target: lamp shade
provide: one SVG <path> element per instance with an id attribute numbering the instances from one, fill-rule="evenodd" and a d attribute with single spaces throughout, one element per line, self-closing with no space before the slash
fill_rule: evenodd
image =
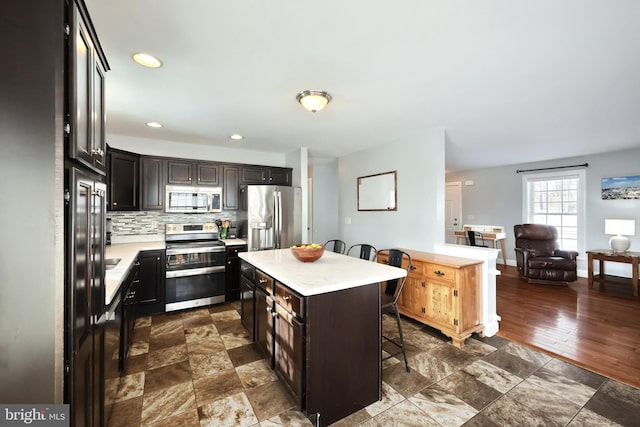
<path id="1" fill-rule="evenodd" d="M 314 90 L 306 90 L 299 93 L 296 98 L 305 109 L 312 112 L 316 112 L 322 109 L 331 101 L 332 97 L 328 93 L 324 91 Z"/>
<path id="2" fill-rule="evenodd" d="M 613 252 L 624 252 L 628 250 L 630 246 L 630 242 L 626 235 L 635 235 L 635 220 L 613 219 L 605 219 L 605 234 L 613 235 L 609 241 L 610 246 Z"/>
<path id="3" fill-rule="evenodd" d="M 621 219 L 605 219 L 605 234 L 612 235 L 625 235 L 629 236 L 631 235 L 635 235 L 635 220 Z"/>

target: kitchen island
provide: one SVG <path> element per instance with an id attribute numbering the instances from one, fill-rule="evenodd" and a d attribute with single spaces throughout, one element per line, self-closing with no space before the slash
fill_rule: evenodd
<path id="1" fill-rule="evenodd" d="M 380 291 L 379 282 L 404 277 L 406 270 L 328 252 L 314 263 L 303 263 L 294 258 L 289 249 L 241 253 L 243 278 L 243 321 L 249 330 L 254 326 L 254 340 L 257 346 L 268 358 L 277 375 L 289 389 L 300 408 L 315 425 L 328 425 L 353 413 L 381 399 L 381 328 Z M 247 299 L 249 294 L 253 300 L 250 305 Z M 254 310 L 245 310 L 245 303 Z"/>

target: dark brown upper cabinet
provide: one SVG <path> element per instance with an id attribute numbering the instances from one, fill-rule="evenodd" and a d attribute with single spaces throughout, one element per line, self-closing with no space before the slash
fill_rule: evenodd
<path id="1" fill-rule="evenodd" d="M 163 210 L 164 206 L 166 173 L 166 169 L 167 161 L 161 158 L 142 156 L 140 160 L 140 166 L 141 174 L 140 178 L 141 198 L 141 210 Z"/>
<path id="2" fill-rule="evenodd" d="M 228 210 L 235 210 L 239 208 L 239 198 L 240 194 L 239 181 L 240 168 L 238 166 L 230 165 L 223 165 L 223 181 L 224 185 L 223 190 L 223 209 Z"/>
<path id="3" fill-rule="evenodd" d="M 215 186 L 220 185 L 219 172 L 219 165 L 211 162 L 197 162 L 178 160 L 168 160 L 168 176 L 167 183 L 172 184 L 192 185 Z"/>
<path id="4" fill-rule="evenodd" d="M 291 186 L 291 168 L 286 168 L 262 166 L 250 165 L 252 166 L 243 166 L 241 169 L 241 175 L 240 184 L 266 184 Z"/>
<path id="5" fill-rule="evenodd" d="M 109 158 L 108 183 L 108 208 L 112 211 L 127 211 L 139 209 L 139 169 L 140 159 L 137 154 L 119 150 L 110 149 L 108 154 Z"/>
<path id="6" fill-rule="evenodd" d="M 82 16 L 84 12 L 77 8 L 74 2 L 72 23 L 70 31 L 70 55 L 68 68 L 71 80 L 70 89 L 69 110 L 65 125 L 65 131 L 68 141 L 68 156 L 102 175 L 106 174 L 105 106 L 105 73 L 109 68 L 105 56 L 97 42 L 97 38 L 92 27 L 88 26 Z"/>

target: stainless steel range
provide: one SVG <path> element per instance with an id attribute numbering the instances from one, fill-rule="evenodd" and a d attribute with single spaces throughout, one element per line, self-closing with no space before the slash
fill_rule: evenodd
<path id="1" fill-rule="evenodd" d="M 166 249 L 166 311 L 172 311 L 225 302 L 225 263 L 226 255 L 224 243 L 218 240 L 218 227 L 212 222 L 202 224 L 167 224 L 165 233 Z"/>

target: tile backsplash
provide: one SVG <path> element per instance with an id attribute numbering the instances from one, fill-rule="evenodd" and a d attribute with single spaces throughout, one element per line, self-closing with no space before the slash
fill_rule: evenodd
<path id="1" fill-rule="evenodd" d="M 237 211 L 224 211 L 219 213 L 205 214 L 180 214 L 150 211 L 112 211 L 107 213 L 107 219 L 111 219 L 112 236 L 151 235 L 164 235 L 165 231 L 165 224 L 170 223 L 198 223 L 213 222 L 217 219 L 231 221 L 232 225 L 236 226 L 239 219 Z"/>

